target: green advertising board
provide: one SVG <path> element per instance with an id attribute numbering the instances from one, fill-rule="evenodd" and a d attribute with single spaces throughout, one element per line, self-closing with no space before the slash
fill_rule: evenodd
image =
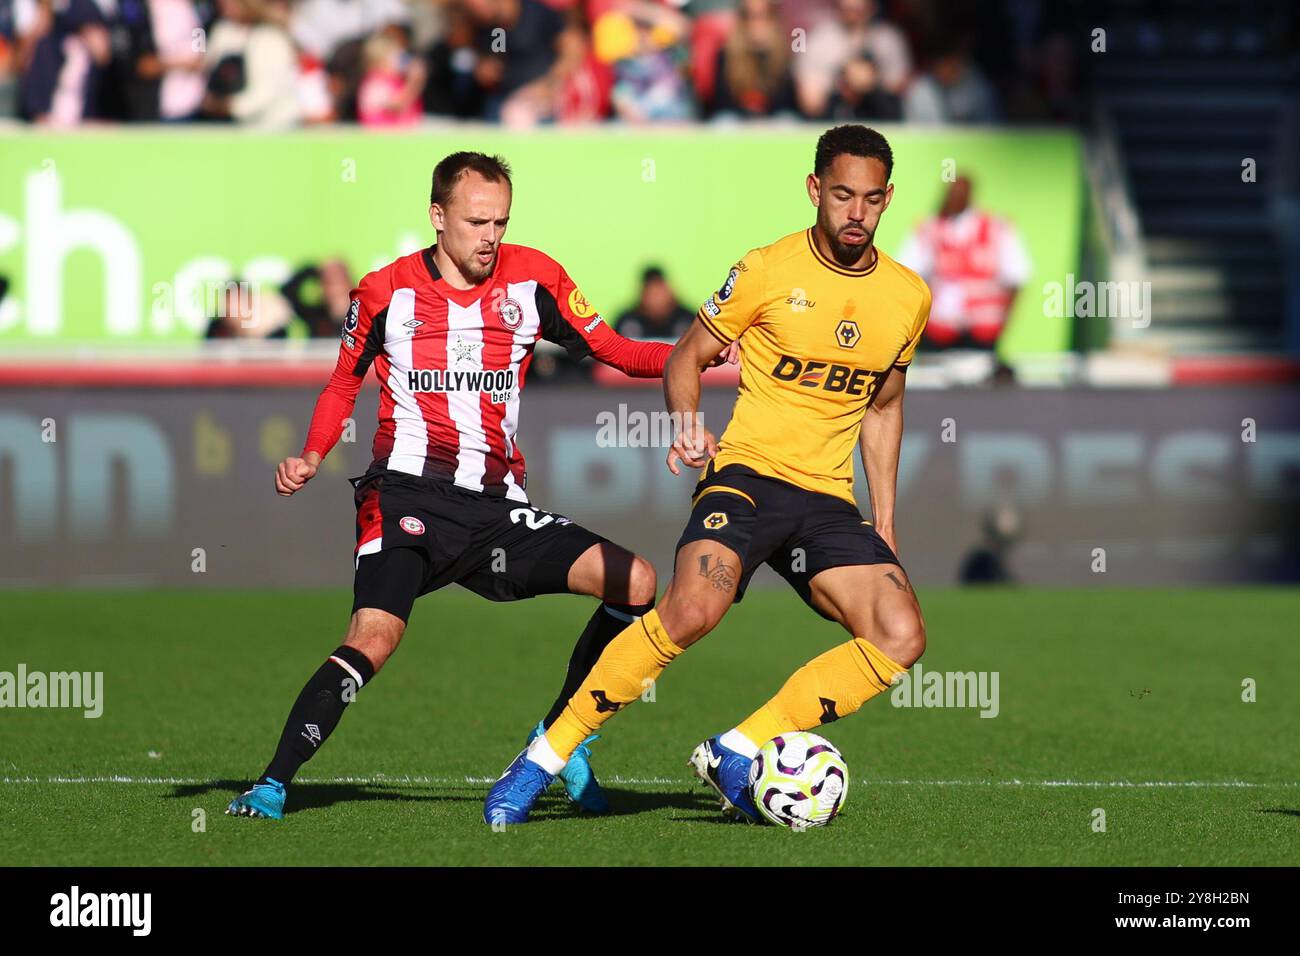
<path id="1" fill-rule="evenodd" d="M 114 130 L 47 133 L 13 128 L 0 134 L 0 273 L 10 284 L 0 310 L 0 345 L 147 343 L 193 342 L 208 322 L 201 289 L 228 281 L 278 283 L 303 264 L 341 255 L 356 276 L 433 241 L 427 215 L 431 168 L 447 152 L 469 148 L 504 154 L 515 168 L 515 197 L 507 241 L 537 246 L 561 261 L 608 319 L 633 301 L 641 269 L 658 262 L 691 309 L 721 283 L 729 265 L 750 249 L 811 224 L 813 216 L 804 185 L 819 128 L 694 128 L 646 131 L 619 129 L 517 133 L 469 125 L 389 134 L 346 128 L 267 135 L 224 128 Z M 1065 132 L 884 129 L 895 149 L 895 197 L 877 236 L 882 249 L 897 252 L 910 230 L 934 211 L 953 172 L 974 177 L 976 204 L 1008 219 L 1019 229 L 1033 261 L 1033 278 L 1021 296 L 1003 345 L 1008 355 L 1058 350 L 1068 345 L 1068 319 L 1045 316 L 1039 289 L 1077 269 L 1082 188 L 1078 136 Z"/>

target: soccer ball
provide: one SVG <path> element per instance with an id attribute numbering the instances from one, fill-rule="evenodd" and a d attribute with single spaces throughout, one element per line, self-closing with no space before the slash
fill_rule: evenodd
<path id="1" fill-rule="evenodd" d="M 808 732 L 796 732 L 776 737 L 761 748 L 750 767 L 750 788 L 753 801 L 761 815 L 772 823 L 797 829 L 823 825 L 830 822 L 843 807 L 847 794 L 849 777 L 847 767 L 840 753 L 830 742 L 819 736 Z"/>

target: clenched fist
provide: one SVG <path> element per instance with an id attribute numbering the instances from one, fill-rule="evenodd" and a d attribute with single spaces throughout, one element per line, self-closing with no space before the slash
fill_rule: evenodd
<path id="1" fill-rule="evenodd" d="M 315 452 L 309 452 L 306 457 L 288 457 L 277 466 L 275 482 L 277 493 L 282 496 L 289 496 L 300 490 L 316 473 L 321 459 Z"/>

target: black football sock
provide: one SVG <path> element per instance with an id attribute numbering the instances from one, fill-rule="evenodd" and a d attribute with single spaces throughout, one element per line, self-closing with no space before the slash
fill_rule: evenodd
<path id="1" fill-rule="evenodd" d="M 288 784 L 304 762 L 310 759 L 336 727 L 345 709 L 359 690 L 373 678 L 374 668 L 366 656 L 356 649 L 346 645 L 338 648 L 308 681 L 293 705 L 274 756 L 258 782 L 272 779 L 284 784 Z"/>
<path id="2" fill-rule="evenodd" d="M 549 728 L 562 712 L 569 700 L 581 685 L 607 645 L 635 619 L 649 612 L 654 607 L 653 602 L 642 605 L 613 604 L 608 602 L 600 604 L 578 639 L 571 655 L 563 687 L 543 722 L 544 728 Z"/>

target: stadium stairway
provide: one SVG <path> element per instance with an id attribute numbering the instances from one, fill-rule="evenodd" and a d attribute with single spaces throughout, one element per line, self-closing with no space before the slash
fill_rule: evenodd
<path id="1" fill-rule="evenodd" d="M 1289 97 L 1294 96 L 1295 68 L 1283 55 L 1271 52 L 1272 33 L 1246 26 L 1227 4 L 1173 2 L 1162 15 L 1108 30 L 1107 51 L 1093 60 L 1095 91 L 1117 134 L 1137 210 L 1152 290 L 1152 337 L 1176 354 L 1271 350 L 1282 342 L 1285 289 L 1280 238 L 1272 208 L 1283 157 L 1279 137 Z M 1263 4 L 1279 21 L 1295 15 L 1282 5 Z M 1243 182 L 1243 160 L 1254 159 L 1256 182 Z"/>

